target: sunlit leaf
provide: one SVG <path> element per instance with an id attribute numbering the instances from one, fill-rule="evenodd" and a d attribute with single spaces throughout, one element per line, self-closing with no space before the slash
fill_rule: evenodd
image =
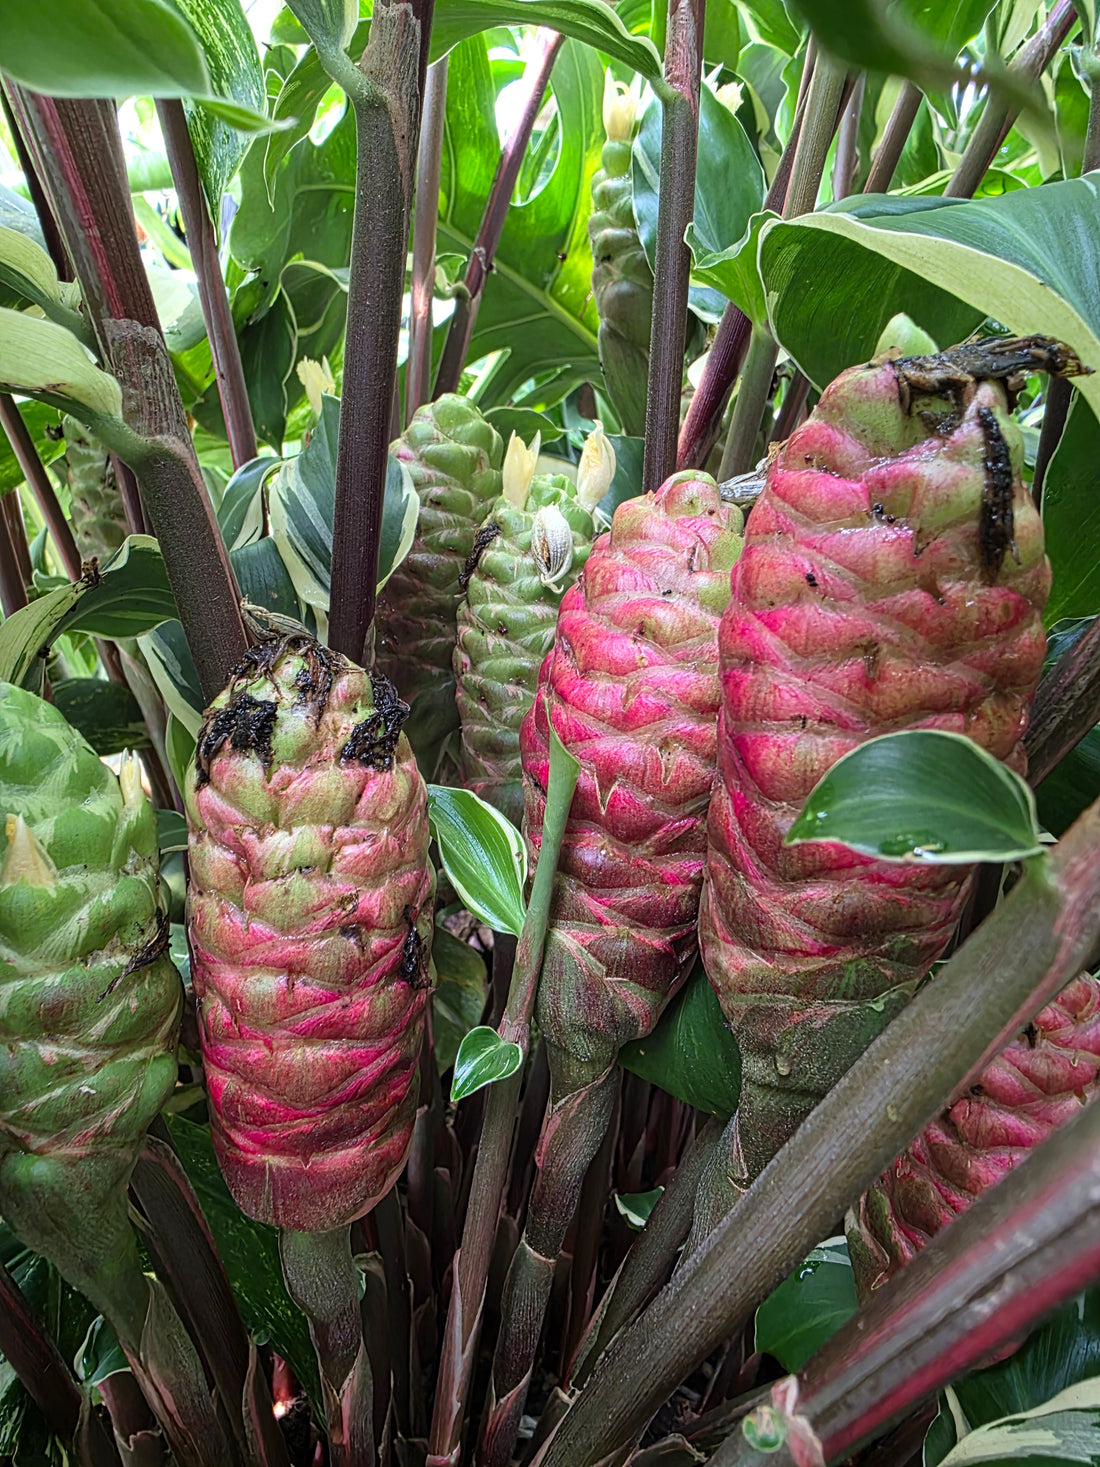
<path id="1" fill-rule="evenodd" d="M 519 1045 L 503 1040 L 495 1030 L 484 1026 L 479 1026 L 466 1034 L 462 1041 L 455 1061 L 451 1090 L 451 1102 L 456 1103 L 484 1087 L 506 1078 L 515 1073 L 523 1063 L 523 1052 Z"/>
<path id="2" fill-rule="evenodd" d="M 526 848 L 520 835 L 502 814 L 468 790 L 436 785 L 429 785 L 429 818 L 447 877 L 466 907 L 494 930 L 519 936 L 526 912 L 523 890 L 527 872 Z"/>

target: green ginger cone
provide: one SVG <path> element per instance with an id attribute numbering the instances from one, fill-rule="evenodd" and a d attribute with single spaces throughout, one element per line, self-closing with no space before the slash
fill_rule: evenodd
<path id="1" fill-rule="evenodd" d="M 106 447 L 86 427 L 70 415 L 62 419 L 66 449 L 64 461 L 67 484 L 70 492 L 72 529 L 82 560 L 106 560 L 121 546 L 128 533 L 125 511 L 113 465 Z"/>
<path id="2" fill-rule="evenodd" d="M 45 1257 L 109 1319 L 181 1465 L 219 1460 L 221 1435 L 193 1347 L 159 1285 L 145 1277 L 128 1215 L 127 1187 L 148 1127 L 174 1087 L 182 990 L 168 951 L 166 900 L 159 880 L 156 824 L 135 757 L 127 755 L 117 778 L 55 708 L 23 689 L 0 683 L 0 1211 L 21 1242 Z"/>
<path id="3" fill-rule="evenodd" d="M 418 695 L 444 693 L 450 681 L 456 610 L 461 592 L 460 577 L 489 504 L 500 494 L 502 444 L 500 436 L 466 398 L 450 393 L 420 408 L 391 450 L 409 471 L 421 504 L 417 533 L 409 554 L 388 581 L 379 600 L 376 623 L 376 668 L 391 680 L 404 700 L 412 704 Z M 415 711 L 410 725 L 415 733 L 417 721 Z"/>
<path id="4" fill-rule="evenodd" d="M 608 71 L 602 112 L 607 139 L 602 152 L 601 167 L 592 178 L 593 211 L 588 226 L 594 264 L 592 286 L 599 318 L 598 351 L 607 390 L 627 434 L 638 436 L 644 434 L 654 276 L 638 234 L 634 215 L 631 164 L 632 142 L 637 101 L 633 94 L 621 91 Z"/>
<path id="5" fill-rule="evenodd" d="M 519 743 L 520 726 L 534 698 L 539 668 L 553 642 L 559 603 L 584 566 L 596 531 L 591 512 L 608 489 L 615 470 L 614 451 L 599 426 L 585 444 L 576 488 L 566 476 L 535 474 L 540 444 L 538 434 L 529 449 L 513 433 L 504 464 L 503 491 L 480 530 L 464 574 L 465 594 L 458 608 L 454 668 L 462 734 L 462 767 L 465 784 L 519 826 L 523 811 L 522 770 Z"/>

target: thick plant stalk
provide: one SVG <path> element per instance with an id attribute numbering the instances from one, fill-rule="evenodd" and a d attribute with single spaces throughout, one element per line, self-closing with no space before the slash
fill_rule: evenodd
<path id="1" fill-rule="evenodd" d="M 888 191 L 923 99 L 923 94 L 913 82 L 906 80 L 901 83 L 897 99 L 872 162 L 864 188 L 864 193 L 884 193 Z"/>
<path id="2" fill-rule="evenodd" d="M 587 225 L 593 256 L 592 288 L 599 318 L 598 348 L 604 383 L 626 434 L 643 435 L 645 424 L 651 318 L 653 305 L 653 273 L 640 239 L 634 215 L 631 163 L 637 97 L 630 91 L 621 92 L 610 71 L 606 74 L 603 114 L 606 141 L 602 149 L 601 166 L 591 181 L 594 210 Z"/>
<path id="3" fill-rule="evenodd" d="M 430 396 L 432 335 L 432 304 L 435 275 L 435 251 L 438 214 L 442 148 L 446 111 L 448 58 L 444 57 L 428 68 L 425 86 L 417 167 L 413 230 L 413 252 L 408 350 L 405 391 L 405 424 L 409 425 L 415 412 Z"/>
<path id="4" fill-rule="evenodd" d="M 1046 1007 L 980 1075 L 975 1085 L 931 1123 L 863 1197 L 847 1221 L 849 1247 L 860 1297 L 865 1297 L 899 1271 L 973 1201 L 1015 1169 L 1038 1144 L 1096 1097 L 1100 1072 L 1100 981 L 1084 973 Z"/>
<path id="5" fill-rule="evenodd" d="M 952 1094 L 961 1092 L 1022 1025 L 1100 954 L 1100 800 L 1075 823 L 1051 853 L 1029 868 L 1008 896 L 845 1074 L 659 1296 L 614 1342 L 537 1461 L 538 1467 L 572 1467 L 579 1462 L 598 1462 L 631 1442 L 674 1388 L 723 1340 L 742 1327 L 757 1304 L 780 1283 Z"/>
<path id="6" fill-rule="evenodd" d="M 459 604 L 453 661 L 462 735 L 462 765 L 465 784 L 519 826 L 523 813 L 520 727 L 534 698 L 539 667 L 553 643 L 558 610 L 563 596 L 584 568 L 595 532 L 592 512 L 609 486 L 614 473 L 614 452 L 601 430 L 590 436 L 582 454 L 578 487 L 563 476 L 534 474 L 538 450 L 537 438 L 528 451 L 514 435 L 504 464 L 502 496 L 491 506 L 462 575 L 465 591 Z M 595 456 L 601 471 L 590 474 L 586 460 Z"/>
<path id="7" fill-rule="evenodd" d="M 155 104 L 183 220 L 187 245 L 196 275 L 199 297 L 211 349 L 216 383 L 223 414 L 234 468 L 239 468 L 257 455 L 257 443 L 237 336 L 222 275 L 213 223 L 197 168 L 183 104 L 177 99 L 161 99 Z"/>
<path id="8" fill-rule="evenodd" d="M 683 238 L 694 211 L 694 200 L 705 0 L 669 0 L 663 85 L 658 91 L 663 113 L 659 198 L 653 292 L 653 315 L 646 400 L 645 435 L 642 488 L 654 492 L 675 469 L 683 370 L 683 345 L 686 334 L 691 253 Z"/>
<path id="9" fill-rule="evenodd" d="M 1092 1284 L 1100 1273 L 1100 1111 L 1091 1106 L 1039 1145 L 1015 1173 L 1012 1186 L 992 1190 L 921 1254 L 889 1288 L 879 1290 L 794 1378 L 788 1378 L 783 1393 L 820 1443 L 824 1461 L 842 1461 L 956 1378 L 1012 1346 L 1045 1315 Z M 800 1459 L 786 1447 L 765 1455 L 752 1450 L 739 1429 L 710 1460 L 711 1467 L 796 1467 Z"/>
<path id="10" fill-rule="evenodd" d="M 26 553 L 26 539 L 18 497 L 8 494 L 0 502 L 0 607 L 6 620 L 27 605 L 27 586 L 30 578 L 29 557 Z"/>
<path id="11" fill-rule="evenodd" d="M 1026 741 L 1029 780 L 1036 787 L 1100 720 L 1100 621 L 1099 617 L 1083 634 L 1076 644 L 1062 656 L 1040 683 Z"/>
<path id="12" fill-rule="evenodd" d="M 47 1258 L 110 1322 L 181 1466 L 198 1463 L 221 1467 L 226 1448 L 195 1350 L 161 1286 L 143 1272 L 127 1213 L 126 1188 L 147 1128 L 176 1082 L 175 1046 L 182 1000 L 179 978 L 167 954 L 168 924 L 158 877 L 156 824 L 131 757 L 118 780 L 53 708 L 21 689 L 0 687 L 0 723 L 3 729 L 0 790 L 5 836 L 0 876 L 0 978 L 7 1071 L 0 1113 L 0 1204 L 6 1222 L 24 1243 Z"/>
<path id="13" fill-rule="evenodd" d="M 104 356 L 123 385 L 127 432 L 116 434 L 109 446 L 124 458 L 137 475 L 205 695 L 212 698 L 247 645 L 236 583 L 201 475 L 137 243 L 114 107 L 110 102 L 48 98 L 11 85 L 13 108 L 49 197 L 73 261 Z"/>
<path id="14" fill-rule="evenodd" d="M 535 47 L 524 71 L 523 97 L 513 129 L 504 145 L 464 277 L 464 293 L 457 296 L 433 391 L 434 399 L 457 391 L 479 311 L 482 293 L 493 263 L 522 164 L 554 64 L 564 43 L 564 36 L 541 26 L 536 35 Z"/>
<path id="15" fill-rule="evenodd" d="M 356 185 L 343 372 L 343 398 L 354 410 L 341 413 L 337 455 L 331 582 L 330 645 L 353 661 L 374 660 L 367 640 L 375 615 L 385 481 L 396 387 L 397 358 L 421 102 L 421 52 L 432 18 L 433 0 L 380 0 L 374 9 L 369 42 L 357 68 L 343 54 L 322 45 L 317 52 L 334 81 L 345 88 L 355 116 L 357 145 Z"/>
<path id="16" fill-rule="evenodd" d="M 230 1190 L 245 1214 L 282 1228 L 282 1255 L 288 1286 L 309 1317 L 321 1371 L 334 1460 L 348 1467 L 371 1458 L 373 1397 L 348 1229 L 390 1189 L 404 1164 L 412 1138 L 426 1006 L 432 983 L 429 953 L 433 911 L 426 790 L 401 727 L 408 710 L 382 676 L 372 677 L 302 634 L 255 646 L 205 717 L 197 745 L 195 777 L 185 792 L 189 825 L 189 933 L 215 1151 Z"/>
<path id="17" fill-rule="evenodd" d="M 700 912 L 700 939 L 706 969 L 742 1051 L 744 1084 L 723 1167 L 711 1169 L 695 1228 L 695 1242 L 760 1170 L 875 1034 L 905 1004 L 951 937 L 968 890 L 968 869 L 887 864 L 828 843 L 788 848 L 782 842 L 810 790 L 836 759 L 868 738 L 907 727 L 963 731 L 996 757 L 1020 767 L 1022 739 L 1045 648 L 1041 617 L 1050 581 L 1040 522 L 1021 478 L 1022 446 L 1003 382 L 1028 365 L 1075 371 L 1073 356 L 1045 338 L 965 347 L 932 358 L 880 359 L 842 374 L 774 459 L 756 506 L 721 635 L 723 695 L 718 780 L 709 820 L 708 878 Z"/>
<path id="18" fill-rule="evenodd" d="M 563 598 L 556 643 L 541 670 L 538 695 L 522 731 L 527 839 L 538 853 L 552 727 L 582 767 L 558 864 L 553 912 L 539 986 L 538 1015 L 551 1069 L 551 1094 L 537 1153 L 539 1170 L 525 1228 L 506 1281 L 480 1460 L 488 1467 L 508 1462 L 533 1366 L 553 1269 L 588 1167 L 605 1134 L 615 1096 L 617 1055 L 622 1043 L 650 1032 L 693 960 L 705 809 L 712 782 L 717 618 L 728 597 L 728 574 L 740 547 L 741 513 L 721 500 L 715 483 L 704 476 L 677 475 L 656 493 L 619 506 L 610 533 L 594 547 L 581 581 Z"/>

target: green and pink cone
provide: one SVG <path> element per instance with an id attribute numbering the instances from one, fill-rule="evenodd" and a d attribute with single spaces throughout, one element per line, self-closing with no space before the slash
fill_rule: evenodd
<path id="1" fill-rule="evenodd" d="M 538 993 L 538 1021 L 550 1058 L 551 1094 L 538 1151 L 539 1170 L 525 1230 L 507 1278 L 481 1462 L 491 1467 L 508 1461 L 526 1394 L 553 1270 L 586 1171 L 604 1136 L 615 1098 L 621 1045 L 649 1034 L 690 968 L 696 950 L 696 918 L 705 854 L 705 819 L 714 773 L 718 699 L 717 630 L 741 542 L 742 518 L 707 477 L 686 472 L 667 481 L 657 492 L 618 506 L 610 533 L 599 538 L 576 585 L 562 599 L 555 643 L 540 672 L 538 694 L 521 730 L 528 842 L 537 859 L 548 778 L 550 726 L 581 767 L 563 842 Z"/>
<path id="2" fill-rule="evenodd" d="M 1008 1175 L 1040 1143 L 1100 1092 L 1100 980 L 1083 973 L 1035 1018 L 980 1075 L 977 1081 L 913 1142 L 850 1213 L 847 1222 L 848 1242 L 858 1288 L 862 1298 L 885 1282 L 982 1193 Z"/>
<path id="3" fill-rule="evenodd" d="M 936 356 L 876 360 L 845 372 L 827 388 L 810 418 L 778 450 L 751 518 L 720 635 L 722 706 L 700 935 L 704 963 L 743 1055 L 741 1108 L 725 1154 L 726 1179 L 735 1190 L 748 1184 L 911 994 L 950 940 L 967 894 L 968 869 L 880 862 L 834 843 L 785 847 L 783 839 L 814 785 L 838 758 L 869 738 L 903 729 L 941 729 L 967 735 L 996 757 L 1022 770 L 1024 732 L 1046 645 L 1041 616 L 1051 580 L 1039 517 L 1021 476 L 1023 445 L 1009 406 L 1025 371 L 1079 371 L 1073 355 L 1046 338 L 978 343 Z"/>
<path id="4" fill-rule="evenodd" d="M 317 1234 L 343 1228 L 382 1198 L 404 1165 L 416 1109 L 417 1073 L 431 979 L 433 872 L 429 862 L 426 791 L 401 728 L 407 710 L 383 676 L 371 676 L 302 634 L 255 646 L 205 716 L 198 742 L 195 777 L 186 795 L 190 837 L 189 932 L 215 1149 L 230 1190 L 246 1215 L 284 1228 Z"/>
<path id="5" fill-rule="evenodd" d="M 528 448 L 513 434 L 504 463 L 502 492 L 478 532 L 474 548 L 463 574 L 464 594 L 458 606 L 454 668 L 461 727 L 463 782 L 519 826 L 523 812 L 520 727 L 534 697 L 539 668 L 553 642 L 559 604 L 585 565 L 595 532 L 592 511 L 609 488 L 615 465 L 614 450 L 599 428 L 585 444 L 576 486 L 563 475 L 536 473 L 539 437 Z"/>
<path id="6" fill-rule="evenodd" d="M 416 534 L 410 553 L 389 578 L 379 600 L 376 624 L 376 668 L 393 682 L 404 701 L 446 692 L 449 700 L 456 613 L 462 590 L 460 578 L 474 547 L 475 537 L 489 507 L 501 495 L 501 437 L 466 398 L 449 393 L 420 408 L 391 450 L 409 473 L 421 504 Z"/>

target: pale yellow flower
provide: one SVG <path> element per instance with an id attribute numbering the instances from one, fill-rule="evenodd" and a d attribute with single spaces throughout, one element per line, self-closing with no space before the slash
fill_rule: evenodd
<path id="1" fill-rule="evenodd" d="M 537 433 L 528 447 L 514 431 L 510 438 L 504 460 L 502 475 L 502 490 L 504 498 L 518 509 L 524 507 L 535 472 L 541 445 L 541 433 Z"/>
<path id="2" fill-rule="evenodd" d="M 616 471 L 616 454 L 598 419 L 595 428 L 586 438 L 581 452 L 577 477 L 577 499 L 585 509 L 591 512 L 609 490 Z"/>
<path id="3" fill-rule="evenodd" d="M 326 357 L 319 362 L 314 359 L 304 357 L 298 362 L 296 372 L 305 390 L 310 409 L 319 418 L 322 410 L 322 395 L 335 395 L 335 382 Z"/>
<path id="4" fill-rule="evenodd" d="M 638 101 L 636 95 L 614 79 L 610 70 L 605 73 L 605 85 L 603 101 L 603 123 L 608 140 L 614 142 L 629 141 L 633 133 Z"/>

